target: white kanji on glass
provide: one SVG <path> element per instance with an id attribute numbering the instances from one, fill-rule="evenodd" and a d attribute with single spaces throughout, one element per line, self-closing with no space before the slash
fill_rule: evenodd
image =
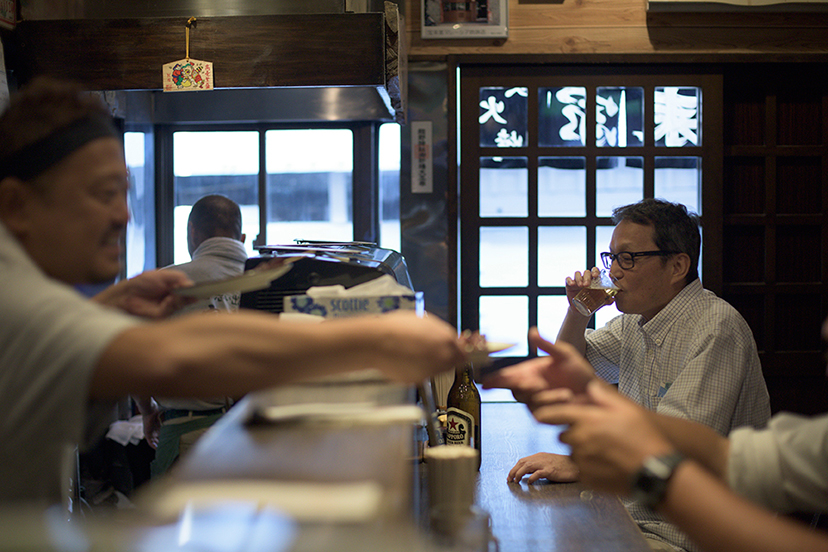
<path id="1" fill-rule="evenodd" d="M 505 111 L 505 103 L 502 101 L 498 101 L 494 96 L 490 96 L 485 100 L 480 102 L 480 107 L 485 110 L 483 114 L 480 115 L 479 122 L 481 125 L 486 123 L 490 119 L 491 119 L 501 124 L 507 124 L 507 120 L 499 115 Z"/>
<path id="2" fill-rule="evenodd" d="M 495 139 L 495 142 L 498 147 L 523 147 L 523 136 L 519 136 L 515 130 L 509 132 L 505 129 L 500 129 Z"/>
<path id="3" fill-rule="evenodd" d="M 661 145 L 659 141 L 663 139 L 663 145 L 669 147 L 681 147 L 687 144 L 698 146 L 698 89 L 694 88 L 662 87 L 656 87 L 654 94 L 654 113 L 655 133 L 654 137 L 657 144 Z"/>
<path id="4" fill-rule="evenodd" d="M 585 122 L 586 96 L 585 89 L 581 87 L 565 87 L 558 90 L 555 95 L 557 101 L 564 105 L 563 106 L 560 113 L 566 118 L 568 122 L 560 127 L 559 134 L 560 138 L 565 141 L 577 141 L 584 145 L 585 143 Z"/>

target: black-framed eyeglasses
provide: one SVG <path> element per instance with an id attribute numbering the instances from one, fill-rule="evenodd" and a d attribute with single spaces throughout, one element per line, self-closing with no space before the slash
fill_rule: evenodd
<path id="1" fill-rule="evenodd" d="M 610 269 L 613 261 L 617 261 L 619 265 L 622 269 L 628 270 L 634 267 L 636 257 L 657 256 L 667 256 L 679 253 L 675 251 L 656 251 L 634 252 L 627 252 L 626 251 L 615 254 L 608 252 L 602 252 L 600 255 L 605 268 Z"/>

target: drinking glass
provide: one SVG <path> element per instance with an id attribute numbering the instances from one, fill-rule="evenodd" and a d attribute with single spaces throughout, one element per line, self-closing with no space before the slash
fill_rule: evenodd
<path id="1" fill-rule="evenodd" d="M 571 303 L 579 312 L 585 316 L 590 316 L 601 307 L 607 304 L 607 299 L 615 296 L 619 290 L 610 276 L 608 269 L 601 269 L 599 278 L 594 277 L 588 287 L 584 288 L 572 299 Z"/>

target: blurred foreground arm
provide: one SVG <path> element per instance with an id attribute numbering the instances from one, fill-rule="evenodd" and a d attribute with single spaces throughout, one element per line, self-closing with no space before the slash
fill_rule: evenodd
<path id="1" fill-rule="evenodd" d="M 182 272 L 174 270 L 150 270 L 129 279 L 122 280 L 94 296 L 92 300 L 101 304 L 116 308 L 136 316 L 157 319 L 166 317 L 195 300 L 174 295 L 172 290 L 193 285 L 192 281 Z"/>
<path id="2" fill-rule="evenodd" d="M 557 424 L 569 424 L 570 428 L 561 435 L 561 441 L 571 446 L 573 459 L 579 467 L 582 480 L 598 489 L 626 495 L 631 492 L 631 480 L 646 458 L 681 451 L 688 459 L 678 465 L 669 482 L 665 496 L 657 509 L 678 525 L 706 551 L 737 552 L 828 551 L 828 536 L 763 509 L 736 495 L 721 482 L 725 474 L 729 447 L 727 440 L 704 426 L 685 420 L 666 417 L 647 411 L 623 397 L 610 387 L 596 381 L 588 386 L 586 403 L 562 403 L 536 408 L 535 417 L 542 422 Z"/>
<path id="3" fill-rule="evenodd" d="M 484 388 L 503 388 L 510 389 L 517 400 L 532 406 L 531 402 L 536 394 L 543 391 L 560 389 L 567 390 L 576 395 L 584 394 L 588 382 L 598 378 L 592 367 L 569 343 L 553 344 L 542 338 L 536 328 L 531 328 L 528 335 L 530 346 L 536 347 L 550 354 L 528 360 L 493 373 L 484 379 L 482 383 Z"/>
<path id="4" fill-rule="evenodd" d="M 253 390 L 349 371 L 376 368 L 393 380 L 414 383 L 463 363 L 465 358 L 454 328 L 435 317 L 420 318 L 413 313 L 398 311 L 390 314 L 330 320 L 319 324 L 298 324 L 280 321 L 275 315 L 259 312 L 241 311 L 225 316 L 202 316 L 194 314 L 131 328 L 118 335 L 103 353 L 94 372 L 91 388 L 91 398 L 115 398 L 130 394 L 141 396 L 181 396 L 185 397 L 238 396 Z"/>

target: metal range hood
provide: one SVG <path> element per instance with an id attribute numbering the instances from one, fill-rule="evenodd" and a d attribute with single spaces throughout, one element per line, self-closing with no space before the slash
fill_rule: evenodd
<path id="1" fill-rule="evenodd" d="M 159 123 L 358 121 L 362 120 L 403 121 L 397 60 L 390 68 L 388 53 L 402 55 L 396 48 L 397 21 L 389 22 L 389 13 L 401 13 L 400 1 L 372 0 L 125 0 L 20 0 L 21 21 L 14 33 L 17 44 L 13 45 L 20 83 L 42 73 L 80 79 L 96 89 L 116 93 L 125 104 L 145 114 L 144 119 Z M 215 61 L 216 90 L 204 92 L 164 93 L 160 91 L 160 64 L 184 57 L 184 23 L 190 17 L 197 17 L 196 27 L 190 31 L 190 51 L 193 58 Z M 389 46 L 389 36 L 396 42 Z"/>
<path id="2" fill-rule="evenodd" d="M 226 89 L 195 93 L 166 93 L 155 91 L 128 91 L 109 94 L 132 122 L 143 122 L 157 124 L 266 123 L 350 122 L 355 121 L 395 121 L 395 111 L 383 89 L 375 87 L 326 87 L 322 88 L 286 88 Z"/>

